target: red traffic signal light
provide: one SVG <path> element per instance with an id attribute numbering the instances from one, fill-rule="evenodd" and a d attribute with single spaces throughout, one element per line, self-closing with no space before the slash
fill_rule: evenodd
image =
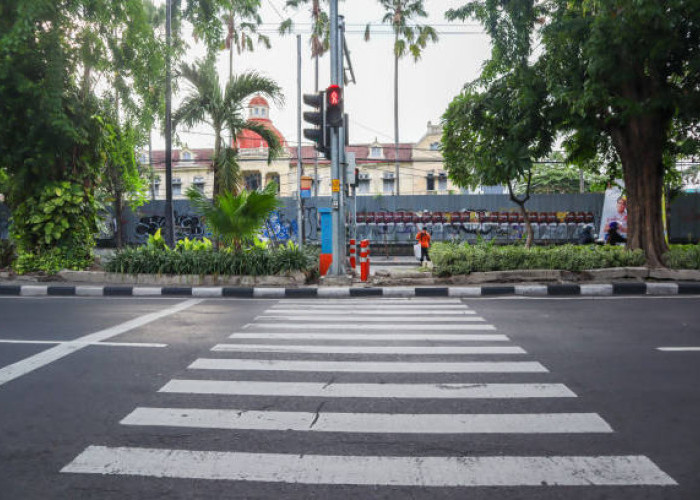
<path id="1" fill-rule="evenodd" d="M 342 88 L 337 85 L 330 85 L 326 91 L 326 121 L 329 127 L 339 127 L 343 126 L 343 95 Z"/>

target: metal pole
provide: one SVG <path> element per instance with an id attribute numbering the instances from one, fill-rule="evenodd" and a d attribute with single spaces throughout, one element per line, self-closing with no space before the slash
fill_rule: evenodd
<path id="1" fill-rule="evenodd" d="M 298 101 L 297 114 L 298 130 L 297 137 L 298 141 L 297 152 L 297 192 L 298 204 L 297 223 L 299 234 L 298 242 L 301 249 L 304 237 L 303 208 L 303 201 L 301 195 L 302 158 L 302 146 L 301 142 L 302 134 L 302 110 L 301 71 L 302 64 L 301 53 L 301 35 L 297 34 L 297 94 Z"/>
<path id="2" fill-rule="evenodd" d="M 166 65 L 165 100 L 165 140 L 166 144 L 165 159 L 165 175 L 166 192 L 165 215 L 165 233 L 164 238 L 166 242 L 170 247 L 174 247 L 175 243 L 173 213 L 172 186 L 172 131 L 171 108 L 171 48 L 172 44 L 171 29 L 172 1 L 167 0 L 166 5 Z"/>
<path id="3" fill-rule="evenodd" d="M 319 186 L 318 167 L 319 163 L 318 152 L 313 148 L 314 162 L 314 176 L 313 187 L 315 203 L 318 209 L 318 184 Z M 319 55 L 315 53 L 315 79 L 314 77 L 315 84 L 314 88 L 317 95 L 319 91 Z"/>
<path id="4" fill-rule="evenodd" d="M 343 274 L 343 263 L 341 259 L 341 247 L 344 243 L 341 220 L 340 199 L 342 187 L 337 190 L 337 184 L 340 180 L 339 131 L 338 127 L 331 127 L 331 152 L 332 220 L 332 263 L 330 269 L 330 275 L 339 276 Z M 338 41 L 338 0 L 330 0 L 330 25 L 331 85 L 338 85 L 342 77 L 339 73 L 339 66 L 337 45 Z"/>
<path id="5" fill-rule="evenodd" d="M 339 177 L 341 186 L 339 196 L 340 229 L 339 233 L 342 235 L 341 244 L 339 248 L 339 261 L 342 267 L 341 274 L 344 270 L 347 253 L 347 220 L 346 191 L 347 181 L 346 177 L 347 163 L 345 152 L 345 128 L 347 124 L 343 123 L 343 126 L 339 127 L 338 132 Z M 338 71 L 339 80 L 338 84 L 344 92 L 344 82 L 345 78 L 344 65 L 343 50 L 344 28 L 345 30 L 344 16 L 338 15 L 338 22 L 337 42 L 336 46 Z"/>

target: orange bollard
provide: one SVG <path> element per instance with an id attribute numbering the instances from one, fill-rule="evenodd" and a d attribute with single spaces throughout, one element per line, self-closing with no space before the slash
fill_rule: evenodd
<path id="1" fill-rule="evenodd" d="M 350 266 L 353 270 L 356 269 L 356 240 L 354 239 L 350 239 L 349 248 L 349 258 Z"/>
<path id="2" fill-rule="evenodd" d="M 369 271 L 368 252 L 369 240 L 361 240 L 360 247 L 360 273 L 361 281 L 366 282 L 369 276 Z"/>

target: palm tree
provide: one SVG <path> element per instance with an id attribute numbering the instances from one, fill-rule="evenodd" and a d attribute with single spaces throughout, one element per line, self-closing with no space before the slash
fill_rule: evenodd
<path id="1" fill-rule="evenodd" d="M 311 54 L 314 59 L 314 89 L 317 94 L 319 90 L 319 57 L 323 56 L 330 48 L 330 23 L 328 14 L 321 9 L 321 0 L 287 0 L 285 7 L 289 7 L 297 9 L 303 4 L 311 3 L 311 11 L 312 27 L 310 40 L 311 50 Z M 283 35 L 292 31 L 293 27 L 293 22 L 290 17 L 282 22 L 279 28 L 279 32 Z M 318 156 L 315 154 L 314 169 L 314 196 L 318 196 Z"/>
<path id="2" fill-rule="evenodd" d="M 264 125 L 245 118 L 244 104 L 251 96 L 259 94 L 269 98 L 281 105 L 284 101 L 281 89 L 276 82 L 255 72 L 246 72 L 232 77 L 222 92 L 218 75 L 213 61 L 211 57 L 192 65 L 182 64 L 179 74 L 185 79 L 191 88 L 179 107 L 173 114 L 173 127 L 182 124 L 190 128 L 199 123 L 205 123 L 213 127 L 215 139 L 212 167 L 214 174 L 214 196 L 227 192 L 237 192 L 240 181 L 240 172 L 237 149 L 225 145 L 222 135 L 224 129 L 228 130 L 232 138 L 232 145 L 236 145 L 236 138 L 244 129 L 259 134 L 268 145 L 268 164 L 283 150 L 280 142 L 275 133 Z"/>
<path id="3" fill-rule="evenodd" d="M 227 5 L 224 6 L 226 12 L 224 21 L 227 27 L 227 33 L 224 41 L 224 45 L 229 51 L 229 78 L 233 77 L 233 59 L 234 47 L 239 55 L 246 51 L 252 52 L 254 49 L 254 42 L 263 45 L 269 50 L 271 46 L 269 37 L 258 32 L 258 28 L 262 23 L 262 19 L 258 12 L 261 5 L 261 0 L 228 0 Z"/>
<path id="4" fill-rule="evenodd" d="M 410 52 L 416 62 L 420 59 L 421 53 L 429 41 L 435 42 L 439 39 L 436 32 L 430 25 L 409 24 L 416 17 L 427 17 L 427 13 L 424 9 L 422 0 L 378 0 L 386 12 L 382 19 L 382 23 L 390 24 L 394 33 L 394 119 L 395 165 L 395 194 L 400 195 L 399 182 L 399 131 L 398 108 L 398 60 Z M 367 24 L 365 32 L 365 41 L 370 40 L 370 24 Z"/>
<path id="5" fill-rule="evenodd" d="M 188 189 L 187 196 L 196 208 L 206 217 L 207 225 L 212 228 L 218 240 L 229 245 L 233 245 L 236 249 L 240 249 L 244 241 L 249 240 L 260 231 L 270 212 L 279 207 L 279 201 L 276 196 L 277 190 L 277 183 L 271 182 L 261 191 L 250 191 L 244 190 L 238 194 L 227 192 L 215 197 L 213 203 L 206 199 L 200 191 L 192 187 Z"/>

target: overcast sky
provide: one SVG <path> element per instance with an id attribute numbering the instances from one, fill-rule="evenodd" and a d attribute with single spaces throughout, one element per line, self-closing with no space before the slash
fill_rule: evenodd
<path id="1" fill-rule="evenodd" d="M 454 96 L 458 94 L 465 83 L 477 77 L 490 49 L 488 36 L 474 23 L 448 23 L 444 16 L 445 10 L 463 5 L 467 0 L 425 0 L 425 7 L 429 14 L 427 22 L 435 27 L 440 34 L 440 40 L 426 48 L 421 59 L 415 63 L 411 56 L 401 59 L 399 66 L 399 133 L 401 142 L 416 142 L 424 135 L 428 121 L 437 122 Z M 350 143 L 368 143 L 376 138 L 381 142 L 393 142 L 393 74 L 392 37 L 390 27 L 380 25 L 383 12 L 378 0 L 346 0 L 339 3 L 340 14 L 346 17 L 348 47 L 357 82 L 348 86 L 345 92 L 345 110 L 350 116 Z M 286 100 L 284 107 L 278 108 L 271 103 L 271 119 L 289 142 L 297 144 L 297 60 L 296 35 L 281 36 L 276 34 L 280 20 L 290 16 L 294 19 L 296 32 L 302 33 L 302 93 L 313 93 L 313 61 L 310 56 L 309 35 L 310 12 L 307 6 L 297 11 L 284 11 L 284 0 L 262 0 L 263 32 L 270 36 L 272 49 L 258 48 L 254 53 L 234 54 L 234 72 L 255 70 L 273 79 L 282 87 Z M 197 134 L 180 133 L 180 138 L 190 147 L 211 147 L 214 142 L 207 127 L 197 127 Z M 320 61 L 319 86 L 324 89 L 330 82 L 330 59 L 327 53 Z M 228 74 L 228 51 L 220 53 L 219 66 L 222 81 Z M 194 46 L 186 57 L 190 61 L 205 54 L 203 48 Z M 364 26 L 372 22 L 372 36 L 369 42 L 363 41 Z M 164 148 L 164 141 L 154 141 L 154 148 Z"/>

